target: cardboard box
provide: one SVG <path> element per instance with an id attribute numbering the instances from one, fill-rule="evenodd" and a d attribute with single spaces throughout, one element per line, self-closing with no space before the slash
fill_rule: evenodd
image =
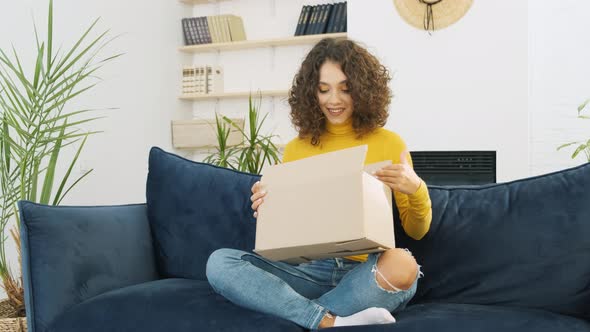
<path id="1" fill-rule="evenodd" d="M 364 145 L 265 168 L 261 181 L 267 192 L 264 203 L 259 207 L 254 251 L 264 257 L 278 261 L 284 261 L 294 264 L 317 259 L 348 256 L 382 251 L 395 247 L 392 208 L 392 190 L 370 173 L 392 162 L 388 161 L 363 166 L 368 147 Z"/>

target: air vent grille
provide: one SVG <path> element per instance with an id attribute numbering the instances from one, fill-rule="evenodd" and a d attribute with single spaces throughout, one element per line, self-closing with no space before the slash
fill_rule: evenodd
<path id="1" fill-rule="evenodd" d="M 496 151 L 415 151 L 411 153 L 415 172 L 428 184 L 446 185 L 447 184 L 473 184 L 496 183 Z"/>

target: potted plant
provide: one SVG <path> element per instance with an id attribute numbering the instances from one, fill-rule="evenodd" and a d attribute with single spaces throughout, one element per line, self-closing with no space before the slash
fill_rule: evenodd
<path id="1" fill-rule="evenodd" d="M 13 48 L 10 52 L 0 49 L 0 233 L 0 277 L 8 298 L 0 306 L 0 315 L 21 317 L 25 315 L 22 278 L 20 267 L 20 243 L 17 201 L 23 199 L 45 204 L 58 205 L 72 188 L 93 170 L 89 170 L 79 176 L 74 176 L 72 172 L 88 137 L 97 132 L 82 132 L 77 126 L 98 119 L 87 116 L 92 110 L 65 110 L 69 101 L 92 88 L 96 83 L 92 82 L 97 70 L 120 54 L 97 61 L 98 52 L 111 40 L 105 40 L 108 30 L 87 41 L 98 20 L 97 18 L 68 51 L 55 50 L 53 43 L 53 1 L 49 0 L 47 38 L 41 41 L 35 25 L 36 60 L 31 71 L 24 70 L 21 58 Z M 13 272 L 6 257 L 6 246 L 8 238 L 16 242 L 19 258 L 19 270 Z M 64 148 L 70 146 L 76 153 L 63 160 Z M 63 175 L 58 175 L 58 167 L 64 161 L 68 167 Z M 10 230 L 10 238 L 7 233 L 8 224 L 15 221 L 17 226 Z M 14 330 L 22 327 L 23 320 L 16 319 Z M 0 320 L 5 325 L 6 321 Z"/>
<path id="2" fill-rule="evenodd" d="M 261 96 L 257 104 L 253 103 L 251 94 L 249 100 L 248 118 L 246 122 L 248 125 L 248 129 L 242 128 L 228 117 L 216 115 L 216 122 L 215 127 L 218 144 L 214 151 L 205 158 L 204 162 L 240 171 L 247 172 L 254 174 L 260 174 L 264 165 L 269 164 L 275 164 L 280 162 L 279 153 L 279 149 L 272 140 L 276 135 L 270 134 L 266 135 L 262 134 L 261 130 L 268 113 L 261 118 L 259 111 L 260 111 Z M 237 129 L 241 134 L 243 139 L 240 144 L 233 146 L 227 145 L 231 127 Z"/>
<path id="3" fill-rule="evenodd" d="M 564 144 L 558 147 L 557 150 L 559 150 L 572 145 L 579 144 L 574 151 L 571 156 L 572 159 L 576 158 L 582 151 L 585 154 L 587 161 L 590 162 L 590 139 L 584 141 L 577 141 Z M 590 119 L 590 116 L 582 115 L 582 111 L 583 112 L 589 108 L 590 99 L 585 101 L 585 102 L 578 106 L 578 118 L 587 120 Z"/>

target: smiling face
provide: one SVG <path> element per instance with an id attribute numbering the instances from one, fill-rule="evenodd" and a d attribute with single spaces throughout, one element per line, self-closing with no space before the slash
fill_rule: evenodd
<path id="1" fill-rule="evenodd" d="M 320 108 L 329 123 L 335 125 L 344 123 L 352 116 L 353 110 L 353 101 L 349 91 L 347 78 L 341 68 L 340 64 L 328 60 L 321 65 L 319 75 L 319 82 L 317 92 L 317 96 Z"/>

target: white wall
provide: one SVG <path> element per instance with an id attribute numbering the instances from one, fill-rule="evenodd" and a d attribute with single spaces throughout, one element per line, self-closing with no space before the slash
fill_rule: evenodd
<path id="1" fill-rule="evenodd" d="M 399 133 L 406 141 L 411 150 L 497 150 L 497 181 L 504 181 L 528 175 L 527 54 L 527 2 L 510 0 L 476 1 L 464 17 L 454 25 L 430 34 L 407 25 L 398 14 L 391 0 L 376 0 L 368 7 L 365 1 L 351 0 L 349 4 L 349 34 L 351 38 L 364 43 L 380 58 L 393 74 L 392 89 L 395 96 L 390 109 L 391 114 L 387 127 Z"/>
<path id="2" fill-rule="evenodd" d="M 77 176 L 85 169 L 94 168 L 93 172 L 70 193 L 63 203 L 94 205 L 145 202 L 145 185 L 149 147 L 156 145 L 169 150 L 171 146 L 170 135 L 170 120 L 190 113 L 190 108 L 177 100 L 179 84 L 177 69 L 181 67 L 182 57 L 176 49 L 182 43 L 179 17 L 190 15 L 190 9 L 175 1 L 141 1 L 137 0 L 117 1 L 111 0 L 93 1 L 56 0 L 54 4 L 54 22 L 55 48 L 61 44 L 64 50 L 69 48 L 96 17 L 101 17 L 96 33 L 111 28 L 111 36 L 119 36 L 101 53 L 104 57 L 123 52 L 124 56 L 107 65 L 96 74 L 104 81 L 66 107 L 66 112 L 82 108 L 118 108 L 117 110 L 101 111 L 95 114 L 108 116 L 82 129 L 105 131 L 90 138 L 82 156 L 82 164 L 75 171 Z M 25 66 L 34 66 L 35 48 L 32 20 L 33 15 L 41 35 L 46 36 L 46 20 L 48 1 L 42 0 L 0 0 L 0 47 L 8 51 L 12 43 L 22 57 Z M 16 255 L 10 238 L 7 253 L 9 261 L 16 262 Z"/>
<path id="3" fill-rule="evenodd" d="M 182 43 L 178 19 L 191 11 L 176 1 L 151 1 L 148 6 L 145 1 L 89 1 L 55 0 L 54 5 L 54 34 L 64 49 L 68 49 L 96 17 L 101 17 L 95 33 L 110 29 L 110 36 L 119 36 L 101 53 L 104 57 L 119 53 L 125 53 L 122 57 L 106 65 L 96 73 L 104 81 L 65 108 L 70 111 L 80 108 L 119 108 L 115 110 L 99 111 L 96 115 L 107 116 L 84 129 L 105 131 L 92 137 L 87 142 L 77 174 L 81 174 L 82 170 L 93 168 L 93 172 L 71 192 L 64 202 L 68 204 L 113 204 L 145 201 L 145 183 L 149 148 L 154 145 L 170 150 L 170 120 L 185 108 L 176 98 L 179 88 L 178 72 L 182 57 L 176 49 Z M 48 1 L 12 1 L 2 0 L 0 15 L 0 47 L 7 49 L 13 42 L 18 51 L 28 60 L 27 65 L 34 64 L 34 38 L 31 14 L 33 14 L 41 34 L 45 36 Z"/>
<path id="4" fill-rule="evenodd" d="M 556 151 L 556 147 L 571 141 L 581 141 L 590 139 L 590 120 L 577 119 L 577 106 L 590 97 L 590 87 L 588 83 L 590 78 L 590 45 L 588 35 L 590 24 L 588 17 L 590 10 L 590 2 L 586 0 L 565 0 L 559 1 L 535 0 L 529 2 L 529 57 L 530 79 L 531 157 L 531 174 L 540 174 L 561 169 L 586 162 L 585 156 L 581 153 L 575 160 L 569 159 L 575 147 Z"/>

